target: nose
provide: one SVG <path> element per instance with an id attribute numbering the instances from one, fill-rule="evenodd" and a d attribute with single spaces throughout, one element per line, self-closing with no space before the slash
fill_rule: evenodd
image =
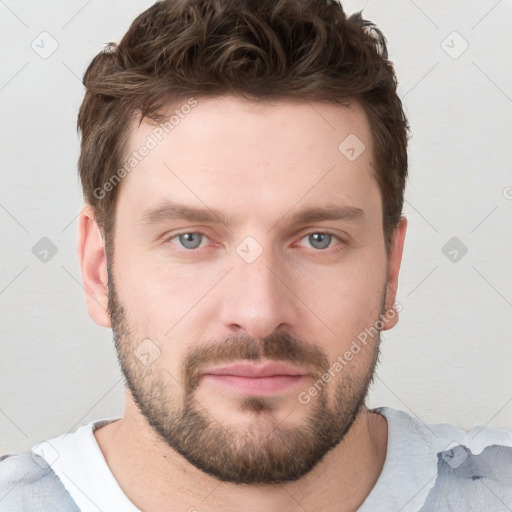
<path id="1" fill-rule="evenodd" d="M 237 254 L 234 255 L 234 266 L 224 283 L 221 301 L 221 319 L 225 329 L 232 333 L 245 333 L 254 338 L 261 339 L 269 335 L 279 328 L 295 326 L 298 319 L 297 299 L 289 287 L 286 269 L 270 256 L 268 251 L 264 251 L 256 260 L 249 263 Z"/>

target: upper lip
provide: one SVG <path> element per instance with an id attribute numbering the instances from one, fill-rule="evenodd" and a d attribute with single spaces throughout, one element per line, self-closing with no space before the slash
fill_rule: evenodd
<path id="1" fill-rule="evenodd" d="M 280 375 L 288 375 L 292 376 L 305 375 L 307 374 L 303 371 L 285 363 L 271 362 L 269 363 L 258 364 L 250 363 L 240 363 L 212 368 L 204 372 L 205 375 L 230 375 L 248 377 L 266 377 Z"/>

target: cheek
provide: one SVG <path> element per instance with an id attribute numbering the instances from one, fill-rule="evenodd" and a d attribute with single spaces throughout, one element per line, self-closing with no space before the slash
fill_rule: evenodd
<path id="1" fill-rule="evenodd" d="M 138 338 L 145 337 L 156 340 L 163 354 L 168 351 L 173 353 L 172 360 L 181 360 L 188 339 L 199 339 L 205 335 L 204 327 L 214 321 L 216 305 L 219 299 L 213 301 L 215 285 L 223 274 L 223 269 L 218 265 L 177 264 L 153 255 L 147 251 L 138 253 L 135 248 L 123 253 L 123 258 L 116 259 L 115 278 L 118 297 L 125 310 L 131 330 Z"/>
<path id="2" fill-rule="evenodd" d="M 385 256 L 378 259 L 359 254 L 350 261 L 346 261 L 337 268 L 323 275 L 319 274 L 313 279 L 302 279 L 297 285 L 297 289 L 304 290 L 304 294 L 312 308 L 326 323 L 335 334 L 338 339 L 345 339 L 349 335 L 354 335 L 358 329 L 363 329 L 376 320 L 380 312 L 386 281 L 386 275 Z"/>

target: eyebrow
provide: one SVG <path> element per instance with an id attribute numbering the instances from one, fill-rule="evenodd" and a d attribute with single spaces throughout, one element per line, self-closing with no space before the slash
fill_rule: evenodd
<path id="1" fill-rule="evenodd" d="M 231 219 L 217 210 L 206 207 L 202 208 L 191 207 L 187 205 L 166 200 L 154 207 L 145 210 L 137 222 L 149 225 L 157 224 L 171 220 L 183 220 L 191 222 L 197 222 L 213 224 L 223 224 L 227 226 L 231 224 Z M 301 210 L 290 217 L 289 213 L 285 214 L 282 218 L 275 223 L 274 226 L 278 224 L 289 216 L 292 225 L 303 224 L 331 220 L 356 221 L 361 221 L 365 219 L 366 215 L 364 211 L 360 208 L 352 206 L 329 205 L 322 207 L 314 207 Z"/>
<path id="2" fill-rule="evenodd" d="M 187 205 L 169 201 L 160 203 L 155 207 L 150 208 L 144 211 L 138 222 L 150 225 L 159 223 L 170 220 L 185 220 L 191 222 L 200 222 L 216 224 L 224 224 L 229 225 L 229 219 L 220 212 L 206 207 L 204 209 L 200 208 L 191 207 Z"/>
<path id="3" fill-rule="evenodd" d="M 344 206 L 332 205 L 334 206 L 320 207 L 315 207 L 300 211 L 292 216 L 292 224 L 300 224 L 330 220 L 334 220 L 355 221 L 364 220 L 365 216 L 365 212 L 360 208 L 352 206 Z"/>

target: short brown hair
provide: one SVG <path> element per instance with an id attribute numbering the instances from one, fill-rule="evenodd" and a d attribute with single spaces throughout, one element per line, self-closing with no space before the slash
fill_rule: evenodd
<path id="1" fill-rule="evenodd" d="M 161 109 L 171 101 L 180 101 L 186 98 L 235 94 L 251 99 L 299 98 L 341 104 L 349 100 L 356 100 L 365 111 L 372 134 L 374 167 L 383 202 L 383 229 L 387 249 L 402 211 L 407 169 L 407 143 L 409 126 L 396 91 L 397 83 L 392 63 L 388 60 L 386 39 L 373 23 L 363 19 L 360 11 L 347 17 L 340 3 L 334 0 L 164 0 L 156 3 L 136 18 L 119 44 L 111 43 L 93 59 L 84 76 L 86 91 L 78 116 L 78 127 L 82 134 L 79 171 L 86 202 L 92 206 L 97 220 L 108 242 L 115 228 L 115 207 L 118 186 L 99 198 L 97 191 L 115 175 L 125 161 L 129 126 L 136 113 L 143 119 L 157 120 Z"/>

